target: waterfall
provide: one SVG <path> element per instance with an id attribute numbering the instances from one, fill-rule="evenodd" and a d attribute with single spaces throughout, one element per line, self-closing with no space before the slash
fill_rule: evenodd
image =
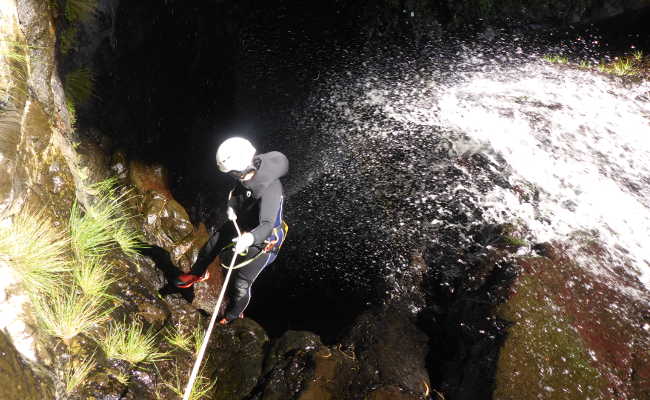
<path id="1" fill-rule="evenodd" d="M 526 227 L 529 243 L 553 241 L 568 243 L 578 237 L 599 243 L 607 250 L 601 255 L 585 255 L 575 250 L 573 257 L 580 265 L 631 295 L 645 296 L 643 285 L 623 283 L 638 280 L 650 287 L 650 247 L 645 242 L 650 236 L 650 83 L 631 83 L 590 70 L 543 62 L 539 53 L 527 55 L 519 48 L 511 56 L 487 55 L 480 50 L 464 48 L 452 58 L 436 57 L 427 62 L 402 63 L 402 73 L 389 73 L 365 63 L 331 85 L 325 98 L 321 92 L 315 104 L 322 116 L 317 120 L 324 135 L 323 146 L 328 148 L 321 176 L 345 176 L 345 193 L 336 199 L 339 205 L 330 218 L 340 221 L 345 209 L 369 210 L 344 213 L 351 219 L 362 218 L 366 225 L 390 237 L 371 252 L 367 245 L 357 249 L 362 257 L 390 259 L 387 253 L 443 240 L 441 234 L 455 225 L 457 232 L 452 241 L 469 241 L 466 227 L 482 223 L 515 223 Z M 480 171 L 467 171 L 458 160 L 473 155 L 485 157 L 485 167 Z M 405 260 L 388 261 L 387 275 L 405 268 Z M 346 231 L 348 238 L 358 237 L 365 230 L 352 228 Z M 622 267 L 627 279 L 616 278 Z M 310 127 L 315 117 L 310 114 Z"/>

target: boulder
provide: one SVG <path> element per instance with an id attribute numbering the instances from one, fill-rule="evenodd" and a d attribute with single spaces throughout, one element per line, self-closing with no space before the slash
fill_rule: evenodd
<path id="1" fill-rule="evenodd" d="M 409 313 L 399 308 L 391 308 L 386 309 L 378 308 L 366 312 L 357 319 L 347 337 L 343 342 L 357 361 L 359 370 L 353 391 L 365 395 L 378 386 L 393 386 L 411 395 L 422 395 L 427 392 L 431 386 L 426 365 L 426 359 L 428 352 L 428 336 L 418 329 Z"/>
<path id="2" fill-rule="evenodd" d="M 495 399 L 573 399 L 598 398 L 635 399 L 650 398 L 650 336 L 648 332 L 648 307 L 650 300 L 638 281 L 631 280 L 622 267 L 612 275 L 596 275 L 592 271 L 602 268 L 617 268 L 607 256 L 607 251 L 594 240 L 587 237 L 573 237 L 572 244 L 548 243 L 538 247 L 544 256 L 520 258 L 517 262 L 522 271 L 513 285 L 508 299 L 499 309 L 499 315 L 512 323 L 508 330 L 508 335 L 500 352 L 496 376 Z M 576 260 L 575 244 L 582 260 L 593 260 L 590 268 L 581 267 Z"/>
<path id="3" fill-rule="evenodd" d="M 269 339 L 262 327 L 253 320 L 244 318 L 236 320 L 226 326 L 216 325 L 207 351 L 206 356 L 215 367 L 210 379 L 216 382 L 213 396 L 213 400 L 237 400 L 246 398 L 256 386 L 262 371 L 265 352 Z"/>
<path id="4" fill-rule="evenodd" d="M 288 331 L 281 337 L 273 341 L 265 361 L 263 376 L 253 398 L 267 400 L 278 400 L 292 398 L 304 400 L 318 400 L 355 398 L 348 392 L 354 376 L 359 369 L 353 356 L 342 350 L 340 346 L 330 347 L 323 345 L 319 337 L 311 332 L 301 331 Z"/>

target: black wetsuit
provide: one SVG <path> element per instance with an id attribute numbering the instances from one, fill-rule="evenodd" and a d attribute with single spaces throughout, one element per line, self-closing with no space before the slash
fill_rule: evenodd
<path id="1" fill-rule="evenodd" d="M 279 179 L 288 173 L 288 160 L 282 153 L 274 151 L 256 156 L 253 161 L 257 171 L 253 178 L 247 181 L 240 181 L 229 194 L 228 205 L 234 209 L 237 215 L 237 221 L 242 232 L 251 232 L 254 237 L 254 243 L 249 249 L 246 260 L 254 259 L 250 263 L 234 271 L 234 279 L 232 285 L 230 306 L 225 316 L 229 320 L 237 318 L 244 310 L 250 301 L 252 284 L 264 268 L 274 261 L 286 235 L 286 225 L 283 220 L 284 194 L 282 185 Z M 236 236 L 232 223 L 228 222 L 219 232 L 212 237 L 201 250 L 191 273 L 197 275 L 202 275 L 217 253 Z"/>

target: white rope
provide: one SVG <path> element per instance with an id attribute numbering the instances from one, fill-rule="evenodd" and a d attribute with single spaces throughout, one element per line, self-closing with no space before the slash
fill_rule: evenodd
<path id="1" fill-rule="evenodd" d="M 232 258 L 230 266 L 223 284 L 222 289 L 211 317 L 211 319 L 195 362 L 188 382 L 184 392 L 183 400 L 189 400 L 192 391 L 193 385 L 197 375 L 213 328 L 215 323 L 220 306 L 224 297 L 225 293 L 235 261 L 237 257 L 237 253 L 235 253 Z M 236 220 L 233 220 L 239 238 L 241 238 L 241 232 Z"/>

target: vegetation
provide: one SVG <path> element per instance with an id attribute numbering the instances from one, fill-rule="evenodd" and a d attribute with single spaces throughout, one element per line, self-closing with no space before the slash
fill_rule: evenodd
<path id="1" fill-rule="evenodd" d="M 547 259 L 531 259 L 530 263 L 543 272 L 520 277 L 513 287 L 513 295 L 508 301 L 500 306 L 498 312 L 500 317 L 512 322 L 508 330 L 508 336 L 500 352 L 496 377 L 497 383 L 494 398 L 505 399 L 536 399 L 539 395 L 539 383 L 550 388 L 545 399 L 581 399 L 602 397 L 600 390 L 604 379 L 598 370 L 592 365 L 587 347 L 578 332 L 572 328 L 571 322 L 563 312 L 561 307 L 551 299 L 552 292 L 559 292 L 564 285 L 565 280 L 549 281 L 549 271 L 555 268 Z"/>
<path id="2" fill-rule="evenodd" d="M 173 346 L 181 349 L 185 351 L 190 352 L 193 346 L 192 343 L 193 336 L 191 335 L 182 333 L 177 327 L 167 328 L 167 330 L 164 337 L 167 342 Z"/>
<path id="3" fill-rule="evenodd" d="M 110 325 L 103 337 L 97 340 L 98 343 L 104 352 L 107 358 L 124 360 L 133 365 L 145 362 L 155 362 L 166 358 L 167 353 L 157 352 L 155 344 L 156 334 L 149 329 L 146 333 L 140 319 L 130 323 L 124 322 L 115 322 Z"/>
<path id="4" fill-rule="evenodd" d="M 66 98 L 66 108 L 68 112 L 71 126 L 75 126 L 76 124 L 76 108 L 73 102 L 68 98 Z"/>
<path id="5" fill-rule="evenodd" d="M 130 228 L 130 224 L 133 217 L 129 206 L 130 190 L 119 194 L 116 179 L 107 179 L 89 188 L 97 195 L 95 203 L 82 212 L 78 204 L 73 205 L 70 220 L 70 228 L 72 239 L 72 246 L 76 256 L 80 260 L 98 258 L 103 256 L 118 245 L 126 255 L 132 256 L 136 254 L 138 249 L 144 246 L 141 234 L 134 229 Z"/>
<path id="6" fill-rule="evenodd" d="M 126 385 L 128 384 L 130 380 L 130 376 L 126 374 L 122 373 L 119 373 L 115 375 L 116 380 L 120 383 L 124 385 Z"/>
<path id="7" fill-rule="evenodd" d="M 513 236 L 505 235 L 502 238 L 506 245 L 511 246 L 516 248 L 523 247 L 527 245 L 527 242 L 524 240 Z"/>
<path id="8" fill-rule="evenodd" d="M 84 213 L 78 203 L 75 203 L 72 209 L 69 224 L 70 228 L 72 248 L 75 256 L 78 260 L 83 260 L 99 258 L 105 255 L 110 251 L 113 246 L 112 229 L 113 228 L 111 215 L 114 210 L 108 209 L 101 206 L 90 206 Z"/>
<path id="9" fill-rule="evenodd" d="M 120 247 L 128 254 L 133 254 L 140 245 L 139 234 L 129 229 L 127 224 L 132 217 L 127 205 L 128 192 L 119 193 L 115 179 L 109 179 L 91 187 L 96 195 L 96 201 L 83 212 L 78 204 L 73 205 L 67 232 L 57 226 L 41 211 L 36 212 L 30 208 L 25 208 L 13 218 L 13 223 L 0 227 L 0 257 L 6 260 L 22 279 L 22 283 L 30 296 L 35 314 L 39 324 L 44 332 L 67 341 L 78 334 L 86 333 L 106 320 L 113 309 L 109 300 L 108 289 L 117 279 L 111 275 L 111 265 L 102 257 L 109 251 Z"/>
<path id="10" fill-rule="evenodd" d="M 64 90 L 68 99 L 72 101 L 73 104 L 77 106 L 85 103 L 93 96 L 94 88 L 94 76 L 91 70 L 87 68 L 80 68 L 71 72 L 70 72 L 65 76 L 64 83 Z"/>
<path id="11" fill-rule="evenodd" d="M 77 26 L 73 25 L 64 29 L 61 34 L 59 38 L 60 42 L 60 50 L 63 55 L 65 55 L 69 53 L 75 45 L 75 41 L 77 37 L 79 30 Z"/>
<path id="12" fill-rule="evenodd" d="M 74 264 L 73 275 L 76 283 L 86 296 L 105 296 L 110 297 L 107 293 L 111 284 L 117 281 L 117 278 L 111 276 L 111 269 L 112 265 L 101 258 L 91 257 L 79 260 Z"/>
<path id="13" fill-rule="evenodd" d="M 192 334 L 194 341 L 193 339 L 194 347 L 194 355 L 198 354 L 202 344 L 205 337 L 205 330 L 201 324 L 198 324 L 194 329 Z"/>
<path id="14" fill-rule="evenodd" d="M 601 72 L 608 73 L 621 76 L 637 75 L 639 72 L 632 58 L 617 58 L 610 63 L 602 62 L 596 68 Z"/>
<path id="15" fill-rule="evenodd" d="M 27 208 L 15 216 L 11 225 L 0 228 L 0 257 L 6 257 L 15 271 L 19 274 L 25 287 L 31 291 L 46 292 L 57 285 L 61 274 L 69 271 L 70 266 L 65 254 L 68 250 L 69 242 L 64 233 L 59 228 L 55 226 L 50 218 L 46 217 L 44 211 L 35 211 L 31 208 Z"/>
<path id="16" fill-rule="evenodd" d="M 67 0 L 65 4 L 65 9 L 64 11 L 66 19 L 70 22 L 84 22 L 88 21 L 95 16 L 98 6 L 97 0 Z"/>
<path id="17" fill-rule="evenodd" d="M 559 55 L 547 55 L 543 56 L 544 61 L 545 60 L 552 63 L 563 64 L 567 64 L 569 61 L 567 57 Z"/>
<path id="18" fill-rule="evenodd" d="M 642 51 L 635 51 L 627 56 L 616 57 L 610 61 L 602 60 L 597 64 L 584 60 L 579 60 L 574 63 L 569 61 L 568 57 L 557 55 L 546 55 L 542 58 L 549 62 L 560 64 L 565 64 L 574 65 L 583 69 L 596 70 L 608 74 L 625 77 L 635 77 L 646 78 L 650 77 L 650 57 L 644 55 Z"/>
<path id="19" fill-rule="evenodd" d="M 94 368 L 96 366 L 96 362 L 94 360 L 92 356 L 81 362 L 71 366 L 64 371 L 64 376 L 65 390 L 66 394 L 70 394 L 77 388 L 84 383 L 86 379 L 89 374 Z"/>
<path id="20" fill-rule="evenodd" d="M 8 87 L 0 88 L 0 92 L 4 94 L 9 101 L 15 103 L 19 103 L 21 98 L 25 97 L 27 93 L 26 84 L 28 72 L 27 46 L 14 41 L 0 40 L 0 57 L 8 67 L 8 71 L 11 76 L 12 87 Z"/>
<path id="21" fill-rule="evenodd" d="M 51 289 L 52 293 L 43 293 L 32 300 L 41 328 L 50 335 L 67 341 L 79 334 L 87 333 L 93 328 L 106 321 L 113 309 L 108 305 L 106 299 L 100 297 L 84 295 L 69 287 L 58 287 Z"/>
<path id="22" fill-rule="evenodd" d="M 190 400 L 197 400 L 205 398 L 211 392 L 217 381 L 212 381 L 204 376 L 204 368 L 201 368 L 193 384 L 191 393 L 189 397 Z M 183 397 L 187 380 L 189 377 L 189 370 L 188 373 L 188 377 L 184 380 L 181 379 L 185 374 L 180 373 L 176 367 L 175 379 L 174 382 L 164 382 L 164 386 L 169 389 L 181 398 Z"/>

